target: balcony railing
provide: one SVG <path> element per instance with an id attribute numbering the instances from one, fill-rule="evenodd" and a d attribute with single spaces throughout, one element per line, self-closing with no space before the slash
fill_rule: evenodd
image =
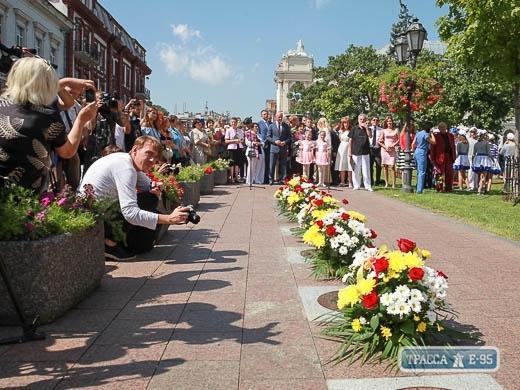
<path id="1" fill-rule="evenodd" d="M 74 56 L 76 60 L 85 64 L 90 65 L 97 65 L 99 62 L 99 53 L 96 47 L 90 44 L 85 40 L 76 40 L 74 43 Z"/>

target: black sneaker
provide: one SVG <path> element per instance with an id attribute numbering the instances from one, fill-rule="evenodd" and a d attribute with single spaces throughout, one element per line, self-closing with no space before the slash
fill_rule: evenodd
<path id="1" fill-rule="evenodd" d="M 133 259 L 137 256 L 129 252 L 121 246 L 119 245 L 112 246 L 112 247 L 105 245 L 105 258 L 112 259 L 118 261 L 124 261 Z"/>

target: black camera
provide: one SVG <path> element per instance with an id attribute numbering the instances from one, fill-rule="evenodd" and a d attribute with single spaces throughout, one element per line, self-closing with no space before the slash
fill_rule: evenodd
<path id="1" fill-rule="evenodd" d="M 187 205 L 189 206 L 185 206 L 189 209 L 188 214 L 189 212 L 187 222 L 190 222 L 194 224 L 198 224 L 200 221 L 200 217 L 192 205 Z"/>
<path id="2" fill-rule="evenodd" d="M 98 110 L 103 116 L 107 116 L 111 113 L 109 112 L 117 111 L 118 107 L 118 104 L 119 96 L 117 92 L 111 93 L 107 92 L 103 92 L 100 96 L 100 101 L 101 105 L 99 109 Z"/>
<path id="3" fill-rule="evenodd" d="M 22 58 L 23 54 L 22 47 L 18 46 L 12 46 L 10 49 L 1 43 L 0 42 L 0 50 L 3 54 L 1 55 L 0 62 L 0 72 L 7 74 L 10 70 L 15 61 L 11 58 L 13 57 L 18 58 Z M 36 54 L 36 49 L 27 49 L 28 53 Z"/>

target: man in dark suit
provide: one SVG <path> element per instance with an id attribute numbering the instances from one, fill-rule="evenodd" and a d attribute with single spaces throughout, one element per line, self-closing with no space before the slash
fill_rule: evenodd
<path id="1" fill-rule="evenodd" d="M 274 184 L 276 163 L 279 162 L 279 178 L 282 182 L 286 176 L 286 169 L 288 152 L 292 137 L 288 124 L 283 122 L 283 112 L 277 112 L 275 116 L 275 121 L 269 127 L 266 139 L 270 144 L 270 166 L 269 177 L 270 181 L 269 184 Z"/>
<path id="2" fill-rule="evenodd" d="M 263 145 L 263 152 L 265 157 L 264 184 L 269 184 L 270 160 L 270 145 L 267 139 L 267 134 L 271 123 L 269 120 L 269 114 L 267 110 L 262 110 L 261 113 L 262 120 L 258 122 L 259 127 L 259 131 L 258 135 Z"/>

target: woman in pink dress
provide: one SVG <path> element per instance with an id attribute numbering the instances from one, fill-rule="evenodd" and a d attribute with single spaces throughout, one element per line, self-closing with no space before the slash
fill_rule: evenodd
<path id="1" fill-rule="evenodd" d="M 312 131 L 305 131 L 305 139 L 299 142 L 299 154 L 295 160 L 303 166 L 303 173 L 306 178 L 309 178 L 310 172 L 310 167 L 315 161 L 314 154 L 315 144 L 312 140 Z"/>
<path id="2" fill-rule="evenodd" d="M 394 126 L 392 117 L 387 116 L 383 123 L 383 131 L 378 141 L 381 146 L 381 162 L 384 168 L 385 188 L 387 188 L 389 183 L 389 169 L 392 169 L 392 188 L 395 188 L 396 174 L 395 164 L 396 156 L 396 146 L 399 142 L 399 137 L 398 130 Z"/>
<path id="3" fill-rule="evenodd" d="M 330 167 L 330 159 L 331 149 L 326 139 L 327 132 L 323 130 L 320 131 L 318 140 L 316 142 L 316 165 L 318 166 L 319 176 L 319 181 L 318 186 L 324 187 L 325 185 L 324 181 L 327 176 L 328 178 L 328 170 Z"/>

